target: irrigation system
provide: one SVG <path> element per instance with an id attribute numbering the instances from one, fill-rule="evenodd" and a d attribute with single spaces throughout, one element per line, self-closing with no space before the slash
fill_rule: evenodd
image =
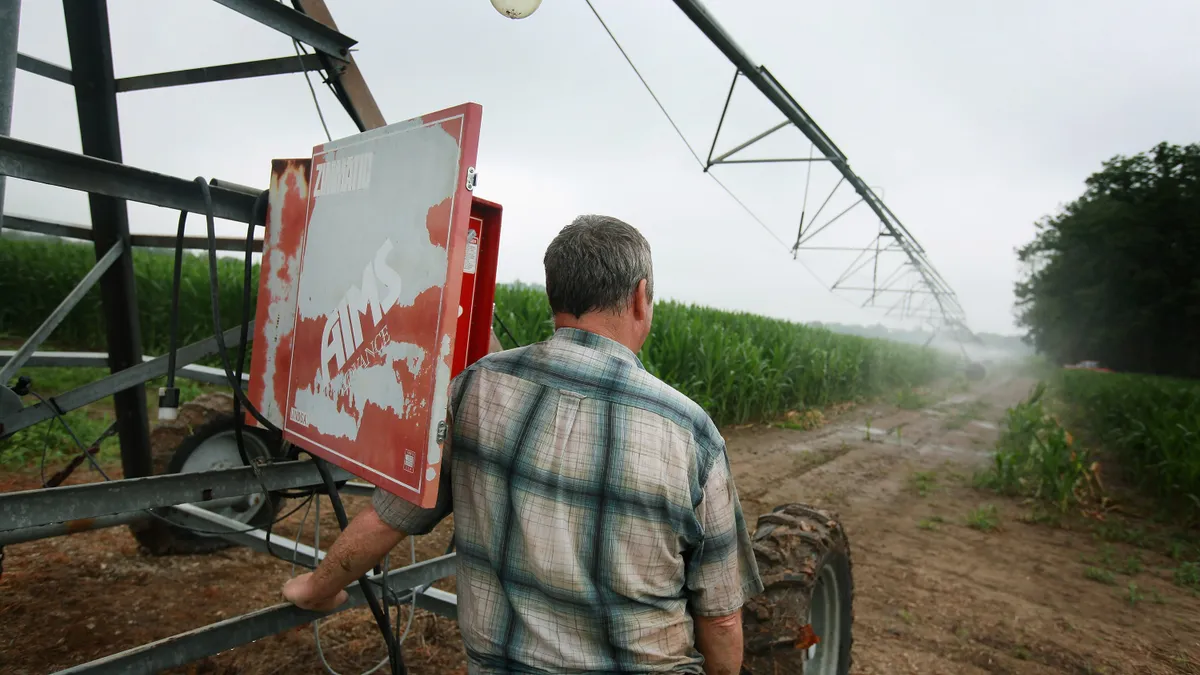
<path id="1" fill-rule="evenodd" d="M 132 252 L 137 247 L 174 247 L 176 237 L 130 234 L 127 201 L 258 225 L 264 218 L 258 211 L 262 191 L 216 179 L 209 181 L 210 204 L 193 180 L 149 171 L 123 163 L 117 99 L 124 92 L 301 72 L 319 72 L 360 132 L 384 126 L 386 122 L 350 52 L 356 41 L 340 32 L 323 0 L 214 0 L 228 9 L 283 34 L 307 49 L 276 58 L 131 77 L 115 77 L 106 0 L 66 0 L 63 4 L 71 65 L 54 64 L 17 51 L 20 0 L 0 0 L 0 214 L 5 176 L 88 193 L 91 227 L 4 215 L 0 227 L 92 242 L 97 264 L 18 349 L 0 353 L 0 439 L 40 423 L 64 423 L 65 413 L 112 396 L 123 475 L 122 479 L 0 494 L 0 546 L 118 526 L 143 528 L 156 521 L 180 530 L 204 532 L 235 544 L 316 564 L 324 552 L 231 517 L 224 508 L 266 494 L 286 496 L 328 490 L 329 481 L 315 461 L 273 456 L 242 466 L 162 473 L 153 450 L 145 384 L 176 368 L 180 377 L 237 387 L 247 378 L 196 363 L 240 345 L 246 333 L 240 326 L 178 348 L 174 360 L 143 354 Z M 739 152 L 791 124 L 807 137 L 820 156 L 782 160 L 829 162 L 880 221 L 875 243 L 861 250 L 860 270 L 889 251 L 903 254 L 906 273 L 876 276 L 867 303 L 894 291 L 910 300 L 920 293 L 929 299 L 927 310 L 943 327 L 965 330 L 965 314 L 945 279 L 934 269 L 923 248 L 871 187 L 851 169 L 845 156 L 764 65 L 756 65 L 697 0 L 673 0 L 678 7 L 736 68 L 729 96 L 742 80 L 756 88 L 783 114 L 784 121 L 725 152 L 715 152 L 725 112 L 703 169 L 774 160 L 741 159 Z M 148 673 L 174 667 L 313 621 L 324 615 L 282 603 L 69 668 L 68 673 Z M 15 71 L 19 69 L 60 83 L 74 92 L 83 153 L 74 153 L 10 137 Z M 390 589 L 389 596 L 453 618 L 456 614 L 456 596 L 429 587 L 431 583 L 454 573 L 454 553 L 371 576 L 367 588 Z M 106 331 L 107 351 L 92 353 L 41 350 L 55 328 L 91 288 L 99 286 Z M 109 375 L 55 396 L 25 403 L 32 392 L 20 369 L 35 366 L 104 366 Z M 181 238 L 184 249 L 243 251 L 246 241 L 211 236 Z M 819 224 L 804 213 L 792 250 L 798 252 L 843 214 Z M 332 483 L 343 494 L 369 495 L 374 488 L 335 470 Z M 356 584 L 341 611 L 365 602 L 364 586 Z M 94 449 L 81 442 L 81 456 L 72 466 L 92 460 Z"/>

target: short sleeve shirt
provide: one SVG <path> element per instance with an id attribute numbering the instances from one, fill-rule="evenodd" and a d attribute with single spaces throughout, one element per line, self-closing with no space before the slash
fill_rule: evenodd
<path id="1" fill-rule="evenodd" d="M 385 523 L 410 534 L 426 533 L 452 510 L 456 526 L 458 616 L 471 674 L 532 673 L 703 673 L 703 659 L 695 649 L 692 616 L 723 616 L 735 611 L 763 589 L 722 438 L 707 414 L 698 405 L 647 372 L 634 353 L 615 341 L 578 329 L 559 329 L 549 341 L 487 356 L 462 373 L 451 386 L 450 471 L 444 472 L 437 507 L 423 510 L 378 489 L 373 505 Z"/>

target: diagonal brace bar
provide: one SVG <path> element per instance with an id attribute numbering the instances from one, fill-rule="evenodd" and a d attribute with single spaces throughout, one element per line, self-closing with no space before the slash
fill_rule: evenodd
<path id="1" fill-rule="evenodd" d="M 333 58 L 344 59 L 350 49 L 357 41 L 286 5 L 274 0 L 214 0 L 220 4 L 253 20 L 263 24 L 295 39 L 305 43 Z"/>
<path id="2" fill-rule="evenodd" d="M 68 68 L 24 54 L 18 52 L 16 65 L 18 69 L 69 85 L 74 85 L 72 71 Z"/>
<path id="3" fill-rule="evenodd" d="M 315 567 L 325 557 L 325 553 L 310 546 L 279 535 L 273 532 L 269 535 L 264 529 L 248 529 L 245 524 L 192 504 L 180 504 L 163 510 L 162 514 L 165 518 L 184 528 L 191 528 L 203 531 L 222 532 L 215 535 L 232 542 L 262 552 L 270 553 L 280 557 L 290 559 L 294 556 L 296 563 L 311 568 Z"/>
<path id="4" fill-rule="evenodd" d="M 320 58 L 317 54 L 305 54 L 299 57 L 292 56 L 175 71 L 122 78 L 115 81 L 117 92 L 126 92 L 185 85 L 206 83 L 319 70 L 323 67 Z"/>
<path id="5" fill-rule="evenodd" d="M 25 363 L 36 350 L 88 292 L 126 250 L 125 244 L 119 239 L 51 313 L 31 336 L 22 345 L 13 357 L 0 368 L 0 386 L 4 385 Z"/>
<path id="6" fill-rule="evenodd" d="M 168 367 L 168 356 L 164 355 L 112 374 L 94 382 L 76 388 L 50 399 L 60 411 L 67 412 L 97 401 L 134 386 L 139 386 L 146 382 L 165 375 Z M 38 403 L 0 418 L 0 438 L 45 420 L 55 417 L 57 412 L 46 404 Z M 216 336 L 177 349 L 176 360 L 177 367 L 193 363 L 218 352 Z M 236 347 L 240 342 L 241 326 L 228 329 L 223 335 L 228 348 Z M 253 335 L 253 320 L 247 334 Z"/>
<path id="7" fill-rule="evenodd" d="M 814 231 L 810 231 L 798 245 L 801 246 L 825 229 L 829 227 L 859 204 L 863 203 L 864 199 L 860 199 L 855 202 Z"/>
<path id="8" fill-rule="evenodd" d="M 725 159 L 776 132 L 791 124 L 787 119 L 777 125 L 761 133 L 710 161 L 710 165 L 715 164 L 722 163 Z"/>

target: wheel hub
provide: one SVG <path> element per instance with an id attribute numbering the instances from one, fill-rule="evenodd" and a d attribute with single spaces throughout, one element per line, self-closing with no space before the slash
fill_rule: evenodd
<path id="1" fill-rule="evenodd" d="M 180 473 L 208 471 L 244 467 L 245 464 L 239 451 L 235 432 L 231 430 L 218 433 L 204 440 L 190 453 L 180 469 Z M 248 524 L 265 505 L 267 500 L 263 493 L 257 492 L 237 501 L 213 508 L 197 504 L 217 514 Z M 265 444 L 255 433 L 243 432 L 243 440 L 247 455 L 251 457 L 264 457 L 270 454 Z"/>
<path id="2" fill-rule="evenodd" d="M 832 566 L 826 565 L 816 580 L 809 611 L 808 619 L 813 631 L 820 641 L 807 649 L 807 662 L 804 669 L 805 675 L 837 675 L 838 661 L 840 646 L 841 607 L 839 603 L 839 583 L 836 572 Z"/>

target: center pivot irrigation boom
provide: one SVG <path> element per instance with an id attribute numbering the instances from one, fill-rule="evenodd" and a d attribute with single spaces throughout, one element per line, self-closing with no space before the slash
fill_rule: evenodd
<path id="1" fill-rule="evenodd" d="M 329 496 L 342 526 L 347 519 L 338 494 L 368 495 L 382 488 L 423 506 L 435 500 L 447 430 L 443 420 L 450 378 L 488 352 L 501 207 L 473 196 L 482 108 L 470 103 L 387 126 L 349 52 L 355 41 L 339 32 L 322 0 L 216 0 L 229 9 L 287 35 L 295 42 L 297 56 L 132 77 L 115 77 L 105 0 L 69 0 L 63 4 L 72 64 L 70 69 L 16 52 L 19 1 L 0 2 L 0 175 L 89 193 L 92 227 L 4 215 L 2 227 L 92 242 L 98 263 L 18 350 L 0 353 L 0 439 L 39 423 L 63 425 L 80 445 L 80 456 L 36 490 L 0 493 L 0 554 L 6 545 L 126 525 L 149 554 L 201 553 L 239 544 L 313 567 L 325 552 L 271 532 L 285 499 Z M 220 181 L 186 180 L 123 164 L 116 97 L 120 92 L 309 71 L 319 71 L 361 133 L 315 146 L 311 157 L 273 160 L 266 191 Z M 789 503 L 759 518 L 754 549 L 768 589 L 746 611 L 746 671 L 845 674 L 849 667 L 853 594 L 849 545 L 835 514 Z M 169 353 L 152 357 L 142 353 L 132 249 L 139 246 L 175 247 L 173 327 L 178 316 L 179 262 L 186 247 L 206 250 L 211 271 L 213 336 L 182 346 L 173 328 Z M 68 668 L 69 673 L 158 673 L 314 621 L 325 615 L 282 603 Z M 405 671 L 388 606 L 406 602 L 454 618 L 457 597 L 429 586 L 455 572 L 454 553 L 397 569 L 380 568 L 354 585 L 341 611 L 367 603 L 386 637 L 392 672 Z M 14 76 L 16 68 L 72 86 L 78 108 L 83 155 L 39 145 L 8 136 Z M 38 351 L 64 317 L 94 285 L 99 285 L 108 335 L 105 353 Z M 86 446 L 63 415 L 111 396 L 116 404 L 113 432 L 120 439 L 122 478 L 112 479 L 93 455 L 100 441 Z M 223 331 L 217 300 L 216 251 L 245 253 L 241 324 Z M 55 396 L 38 396 L 33 366 L 108 366 L 110 375 Z M 177 237 L 130 235 L 126 206 L 130 200 L 179 212 Z M 234 392 L 181 401 L 175 375 L 227 386 Z M 521 19 L 536 10 L 540 0 L 491 0 L 503 15 Z M 61 486 L 67 472 L 88 461 L 105 481 Z M 245 240 L 216 237 L 215 218 L 248 224 Z M 146 383 L 165 377 L 153 428 L 147 414 Z M 252 255 L 263 253 L 253 320 L 250 316 Z M 184 237 L 187 214 L 202 216 L 208 236 Z M 218 355 L 220 368 L 195 365 Z M 250 373 L 241 372 L 251 342 Z"/>
<path id="2" fill-rule="evenodd" d="M 733 155 L 789 125 L 793 125 L 804 134 L 824 159 L 835 167 L 842 177 L 834 189 L 838 189 L 844 180 L 859 196 L 859 203 L 865 203 L 878 218 L 882 229 L 879 236 L 891 239 L 890 246 L 903 252 L 912 271 L 919 276 L 919 284 L 933 299 L 943 327 L 968 333 L 965 313 L 952 289 L 927 258 L 925 250 L 870 186 L 850 168 L 847 157 L 826 134 L 764 65 L 756 65 L 698 0 L 674 0 L 675 4 L 728 59 L 736 70 L 706 164 L 706 171 L 719 164 L 768 162 L 782 160 L 730 159 Z M 712 157 L 735 87 L 742 76 L 753 85 L 786 117 L 785 121 L 757 135 L 716 158 Z M 795 254 L 815 235 L 841 217 L 844 211 L 825 224 L 815 228 L 801 216 L 799 230 L 792 249 Z M 879 293 L 891 290 L 891 284 L 879 285 L 877 275 L 872 288 L 863 290 L 872 293 L 868 301 L 872 304 Z M 781 161 L 814 161 L 812 157 Z M 876 257 L 882 249 L 875 247 Z"/>

